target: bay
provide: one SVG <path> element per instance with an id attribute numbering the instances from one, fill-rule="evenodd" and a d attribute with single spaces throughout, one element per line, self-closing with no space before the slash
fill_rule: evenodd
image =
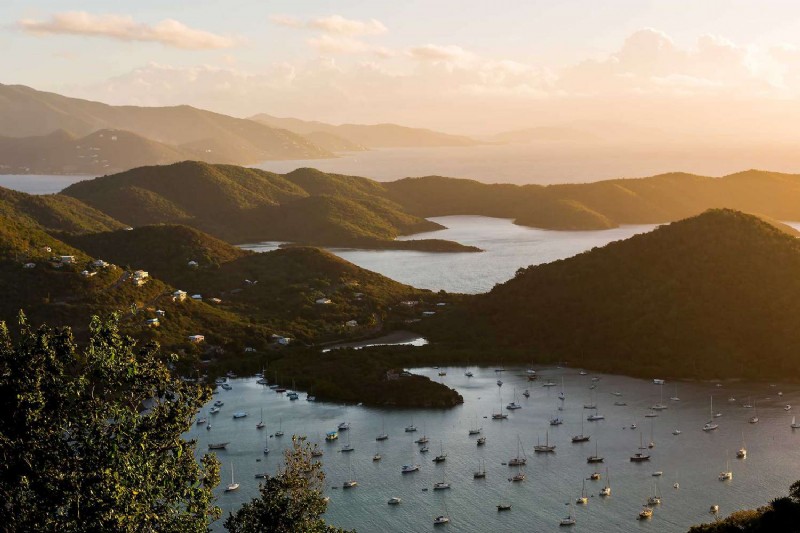
<path id="1" fill-rule="evenodd" d="M 361 267 L 377 272 L 397 281 L 420 288 L 472 294 L 486 292 L 496 284 L 510 280 L 519 268 L 566 258 L 597 247 L 654 229 L 656 225 L 633 225 L 598 231 L 551 231 L 515 225 L 512 220 L 479 216 L 447 216 L 428 219 L 443 225 L 446 229 L 406 236 L 399 239 L 422 239 L 431 238 L 451 240 L 481 248 L 483 253 L 440 253 L 402 250 L 358 250 L 339 248 L 328 249 L 334 254 Z M 276 243 L 242 245 L 243 248 L 255 251 L 268 251 L 275 248 Z"/>
<path id="2" fill-rule="evenodd" d="M 325 518 L 335 525 L 364 532 L 433 530 L 432 519 L 447 510 L 453 531 L 552 531 L 567 512 L 566 503 L 580 496 L 583 480 L 597 469 L 604 479 L 585 482 L 590 504 L 574 507 L 579 530 L 685 532 L 691 524 L 714 520 L 707 510 L 712 503 L 720 506 L 722 517 L 740 508 L 753 508 L 787 492 L 789 485 L 800 477 L 800 432 L 790 429 L 791 413 L 783 410 L 784 403 L 800 405 L 800 391 L 796 385 L 685 383 L 666 383 L 662 391 L 669 408 L 654 418 L 644 418 L 650 406 L 660 401 L 662 388 L 649 381 L 611 375 L 597 375 L 596 390 L 589 390 L 594 375 L 582 376 L 575 369 L 539 368 L 540 381 L 528 382 L 523 368 L 510 368 L 499 374 L 492 369 L 472 367 L 474 378 L 464 376 L 465 368 L 448 368 L 442 378 L 433 367 L 412 370 L 456 389 L 464 398 L 464 404 L 449 410 L 392 410 L 306 401 L 292 401 L 249 378 L 231 380 L 232 389 L 213 396 L 225 402 L 218 415 L 207 415 L 210 404 L 201 412 L 212 420 L 212 429 L 194 425 L 187 436 L 198 440 L 198 450 L 205 453 L 208 442 L 231 441 L 227 449 L 217 452 L 222 464 L 222 486 L 215 491 L 225 515 L 258 494 L 257 472 L 275 472 L 292 434 L 307 435 L 310 441 L 320 443 L 330 505 Z M 503 464 L 516 455 L 518 437 L 527 456 L 526 481 L 516 484 L 508 480 L 518 470 Z M 656 485 L 664 498 L 650 522 L 636 521 L 637 513 Z M 589 443 L 572 444 L 570 437 L 581 432 L 581 420 L 591 412 L 582 406 L 594 400 L 605 420 L 585 423 L 583 432 L 591 436 Z M 650 462 L 638 464 L 628 460 L 638 450 L 640 435 L 644 442 L 654 441 Z M 509 412 L 509 420 L 495 421 L 487 417 L 515 398 L 523 409 Z M 709 419 L 710 395 L 714 395 L 714 410 L 722 413 L 717 431 L 702 432 L 702 426 Z M 349 422 L 352 428 L 331 444 L 324 442 L 324 433 L 335 429 L 340 422 Z M 549 442 L 556 445 L 555 454 L 535 454 L 532 447 L 549 433 Z M 235 493 L 223 493 L 233 464 L 241 488 Z M 480 448 L 468 431 L 477 422 L 488 442 Z M 430 452 L 423 455 L 413 441 L 424 433 L 430 438 Z M 480 459 L 486 461 L 487 479 L 472 479 Z M 612 497 L 598 496 L 609 468 Z M 750 401 L 757 402 L 759 424 L 747 423 L 754 411 L 742 406 Z M 453 488 L 433 492 L 432 485 L 444 476 Z M 730 464 L 734 480 L 720 483 L 717 476 Z M 418 473 L 400 474 L 401 465 L 420 463 Z M 598 466 L 585 461 L 596 450 L 606 460 Z M 351 472 L 359 487 L 347 490 L 340 488 Z M 743 461 L 734 456 L 744 439 L 749 452 Z M 563 411 L 557 410 L 561 378 L 566 398 Z M 501 502 L 512 504 L 512 511 L 499 514 L 494 507 Z M 447 456 L 445 463 L 434 464 L 431 459 L 443 449 Z M 556 414 L 564 418 L 564 425 L 550 426 L 548 420 Z M 390 438 L 380 443 L 374 440 L 384 426 Z M 267 428 L 255 429 L 262 408 Z M 392 495 L 403 498 L 399 506 L 386 505 Z M 420 431 L 406 434 L 403 428 L 413 422 Z M 232 419 L 234 411 L 248 411 L 248 418 Z M 350 453 L 339 452 L 347 441 L 356 449 Z M 548 377 L 559 385 L 549 388 L 541 386 Z M 286 434 L 283 438 L 273 437 L 279 426 Z M 383 460 L 371 461 L 376 449 Z M 661 478 L 652 477 L 653 471 L 664 471 Z M 681 402 L 666 400 L 677 393 Z M 614 406 L 614 401 L 624 401 L 627 406 Z M 266 442 L 272 451 L 262 454 Z M 521 396 L 529 388 L 531 398 Z M 677 479 L 680 489 L 671 487 Z"/>

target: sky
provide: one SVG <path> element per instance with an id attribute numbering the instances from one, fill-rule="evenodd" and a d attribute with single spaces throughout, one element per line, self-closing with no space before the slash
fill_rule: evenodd
<path id="1" fill-rule="evenodd" d="M 337 123 L 398 123 L 459 133 L 480 134 L 544 126 L 608 128 L 639 136 L 645 126 L 672 136 L 799 140 L 800 96 L 800 1 L 684 0 L 613 0 L 505 1 L 439 0 L 391 2 L 345 0 L 331 1 L 237 0 L 216 1 L 4 0 L 0 4 L 0 81 L 115 104 L 152 105 L 188 104 L 241 117 L 261 113 Z"/>

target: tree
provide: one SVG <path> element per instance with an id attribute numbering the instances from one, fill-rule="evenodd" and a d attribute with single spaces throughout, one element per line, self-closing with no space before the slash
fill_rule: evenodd
<path id="1" fill-rule="evenodd" d="M 199 463 L 195 457 L 195 442 L 182 439 L 198 409 L 210 398 L 210 389 L 176 379 L 166 367 L 176 356 L 163 357 L 155 343 L 139 348 L 133 339 L 119 333 L 117 315 L 105 320 L 94 317 L 90 322 L 88 343 L 82 348 L 77 345 L 69 328 L 54 330 L 44 326 L 34 331 L 21 313 L 18 339 L 14 343 L 4 322 L 0 322 L 0 503 L 0 521 L 4 529 L 18 531 L 144 531 L 205 532 L 210 521 L 219 517 L 220 511 L 213 503 L 212 489 L 219 483 L 219 464 L 214 456 L 205 455 Z"/>
<path id="2" fill-rule="evenodd" d="M 236 514 L 231 514 L 224 523 L 225 527 L 232 533 L 258 533 L 266 531 L 273 533 L 343 533 L 345 531 L 326 524 L 320 516 L 324 513 L 327 507 L 327 500 L 323 495 L 323 486 L 325 475 L 321 468 L 321 463 L 312 457 L 311 448 L 304 437 L 292 436 L 292 447 L 284 452 L 285 466 L 274 476 L 268 476 L 260 487 L 260 496 L 243 505 Z"/>

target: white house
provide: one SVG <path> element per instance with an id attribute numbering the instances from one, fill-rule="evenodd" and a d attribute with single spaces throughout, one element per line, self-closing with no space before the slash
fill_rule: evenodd
<path id="1" fill-rule="evenodd" d="M 136 286 L 140 286 L 144 285 L 147 281 L 149 277 L 149 273 L 142 270 L 138 270 L 133 273 L 133 284 Z"/>
<path id="2" fill-rule="evenodd" d="M 417 305 L 418 305 L 419 301 L 414 300 L 412 301 L 401 301 L 400 304 L 401 305 L 408 307 L 413 307 Z"/>
<path id="3" fill-rule="evenodd" d="M 244 350 L 245 353 L 252 353 L 256 352 L 256 349 L 252 347 L 245 347 Z"/>
<path id="4" fill-rule="evenodd" d="M 30 262 L 28 263 L 23 264 L 23 268 L 26 269 L 32 269 L 36 267 L 36 264 Z"/>
<path id="5" fill-rule="evenodd" d="M 197 261 L 191 260 L 188 262 L 188 266 L 191 268 L 195 268 L 199 266 L 199 264 Z"/>
<path id="6" fill-rule="evenodd" d="M 355 320 L 350 320 L 345 323 L 345 325 L 348 327 L 356 327 L 358 326 L 358 322 Z"/>
<path id="7" fill-rule="evenodd" d="M 276 334 L 271 335 L 271 337 L 274 343 L 285 346 L 289 344 L 291 340 L 290 338 L 281 336 Z"/>
<path id="8" fill-rule="evenodd" d="M 158 318 L 150 318 L 152 319 L 148 319 L 144 322 L 149 326 L 152 327 L 156 327 L 160 326 L 160 322 Z"/>
<path id="9" fill-rule="evenodd" d="M 187 296 L 187 292 L 182 290 L 177 290 L 172 293 L 173 301 L 183 301 L 185 300 Z"/>
<path id="10" fill-rule="evenodd" d="M 216 298 L 212 298 L 208 299 L 209 302 L 214 304 L 218 304 L 222 303 L 222 300 L 218 298 L 214 297 Z"/>
<path id="11" fill-rule="evenodd" d="M 47 246 L 44 246 L 43 249 L 46 253 L 51 253 L 52 251 L 51 247 Z"/>
<path id="12" fill-rule="evenodd" d="M 70 255 L 66 255 L 64 256 L 60 256 L 59 261 L 63 264 L 70 264 L 75 263 L 75 256 Z"/>
<path id="13" fill-rule="evenodd" d="M 201 294 L 195 294 L 191 296 L 191 300 L 192 299 L 196 301 L 202 301 L 203 299 L 203 298 Z"/>
<path id="14" fill-rule="evenodd" d="M 320 298 L 316 300 L 315 303 L 321 305 L 325 305 L 332 304 L 332 302 L 330 299 L 326 298 Z"/>
<path id="15" fill-rule="evenodd" d="M 195 343 L 199 343 L 204 341 L 204 335 L 192 335 L 188 336 L 188 341 Z"/>
<path id="16" fill-rule="evenodd" d="M 81 272 L 81 274 L 82 276 L 88 278 L 95 276 L 98 273 L 91 271 L 85 270 Z"/>
<path id="17" fill-rule="evenodd" d="M 436 314 L 435 311 L 424 311 L 423 313 L 422 311 L 422 316 L 425 317 L 432 316 Z"/>
<path id="18" fill-rule="evenodd" d="M 164 317 L 166 314 L 167 313 L 163 310 L 159 309 L 155 311 L 158 316 L 160 317 Z"/>
<path id="19" fill-rule="evenodd" d="M 109 264 L 103 260 L 99 259 L 97 260 L 96 260 L 91 263 L 93 267 L 100 268 L 105 268 L 109 266 Z"/>

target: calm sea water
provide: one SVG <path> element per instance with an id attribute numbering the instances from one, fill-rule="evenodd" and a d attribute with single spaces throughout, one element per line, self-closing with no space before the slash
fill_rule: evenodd
<path id="1" fill-rule="evenodd" d="M 389 181 L 407 177 L 435 175 L 473 179 L 489 183 L 545 184 L 586 182 L 625 177 L 640 177 L 678 171 L 714 176 L 719 176 L 754 168 L 785 172 L 797 172 L 800 167 L 800 155 L 794 145 L 773 144 L 766 146 L 749 145 L 705 146 L 694 142 L 685 144 L 597 143 L 587 144 L 568 142 L 542 142 L 527 144 L 488 145 L 471 147 L 417 148 L 382 149 L 344 154 L 335 159 L 315 160 L 270 161 L 259 164 L 258 168 L 283 173 L 302 167 L 314 167 L 323 171 L 369 177 L 382 181 Z"/>
<path id="2" fill-rule="evenodd" d="M 429 218 L 443 225 L 448 229 L 414 235 L 403 239 L 439 238 L 451 240 L 483 249 L 484 253 L 434 253 L 417 251 L 330 249 L 335 254 L 357 265 L 419 288 L 465 293 L 479 293 L 488 291 L 496 284 L 512 278 L 517 269 L 534 264 L 539 264 L 570 257 L 584 251 L 654 229 L 655 225 L 637 225 L 599 231 L 550 231 L 515 225 L 511 220 L 478 216 L 448 216 Z M 268 251 L 276 248 L 276 242 L 244 245 L 244 248 L 256 251 Z"/>
<path id="3" fill-rule="evenodd" d="M 364 532 L 433 530 L 432 518 L 446 512 L 453 521 L 443 529 L 455 531 L 555 531 L 568 510 L 565 503 L 579 497 L 585 479 L 595 470 L 603 474 L 601 481 L 585 481 L 590 504 L 573 508 L 579 522 L 574 531 L 684 532 L 692 524 L 712 520 L 708 507 L 719 504 L 722 517 L 740 508 L 756 507 L 788 491 L 788 486 L 800 477 L 800 431 L 790 429 L 791 413 L 783 410 L 785 403 L 800 405 L 798 386 L 727 384 L 720 388 L 708 383 L 667 383 L 663 388 L 664 402 L 670 407 L 656 418 L 644 418 L 649 406 L 660 401 L 661 388 L 651 382 L 604 374 L 591 392 L 591 376 L 580 376 L 576 370 L 539 369 L 542 380 L 528 383 L 522 369 L 510 369 L 498 375 L 493 369 L 471 368 L 474 378 L 464 376 L 465 368 L 448 368 L 446 377 L 437 377 L 438 370 L 427 368 L 414 371 L 442 381 L 462 393 L 465 404 L 449 410 L 387 410 L 304 401 L 291 401 L 250 379 L 232 380 L 232 391 L 222 391 L 213 398 L 226 402 L 219 414 L 211 416 L 212 430 L 196 425 L 188 435 L 198 440 L 199 450 L 205 451 L 209 442 L 230 441 L 228 449 L 220 451 L 223 485 L 230 481 L 232 464 L 241 489 L 231 494 L 217 489 L 218 503 L 227 513 L 257 495 L 257 472 L 275 472 L 292 433 L 307 435 L 312 442 L 320 442 L 330 504 L 326 517 L 331 523 Z M 636 515 L 656 484 L 664 499 L 650 522 L 637 522 Z M 508 480 L 518 470 L 503 464 L 516 455 L 518 438 L 527 457 L 526 480 L 516 484 Z M 581 432 L 581 420 L 591 413 L 582 404 L 596 400 L 603 422 L 584 422 L 583 433 L 592 436 L 589 443 L 571 444 L 570 437 Z M 650 463 L 630 463 L 629 456 L 639 450 L 640 435 L 644 442 L 654 441 Z M 489 416 L 515 397 L 524 408 L 509 413 L 508 421 L 492 421 Z M 711 394 L 714 398 L 714 410 L 722 413 L 717 431 L 705 433 L 701 428 L 709 418 Z M 343 421 L 351 422 L 351 431 L 342 433 L 338 442 L 325 444 L 323 436 Z M 557 446 L 555 454 L 535 454 L 532 447 L 549 433 L 549 442 Z M 479 448 L 468 430 L 477 423 L 488 443 Z M 430 438 L 430 452 L 423 455 L 413 441 L 424 433 Z M 612 497 L 602 499 L 598 494 L 609 469 Z M 487 479 L 472 479 L 480 460 L 485 461 Z M 351 472 L 360 485 L 347 491 L 340 488 Z M 433 492 L 432 485 L 444 478 L 453 486 L 450 490 Z M 400 474 L 402 464 L 421 463 L 418 473 Z M 587 464 L 586 458 L 596 450 L 606 461 L 599 465 Z M 720 483 L 717 475 L 729 465 L 734 480 Z M 557 410 L 561 378 L 566 396 L 563 412 Z M 747 423 L 755 411 L 742 405 L 754 401 L 760 423 Z M 749 451 L 746 460 L 734 458 L 743 441 Z M 503 501 L 513 505 L 511 512 L 497 513 L 495 506 Z M 432 458 L 442 450 L 448 455 L 445 463 L 432 464 Z M 548 420 L 558 413 L 566 423 L 550 427 Z M 255 427 L 262 409 L 267 428 L 259 431 Z M 390 438 L 380 444 L 374 440 L 384 427 Z M 243 409 L 249 417 L 234 421 L 231 413 Z M 350 442 L 356 451 L 340 454 L 341 445 Z M 541 387 L 548 376 L 560 385 L 552 388 Z M 386 505 L 392 495 L 403 498 L 399 506 Z M 412 421 L 420 430 L 416 433 L 403 432 Z M 287 433 L 282 439 L 271 436 L 280 427 Z M 376 450 L 382 454 L 382 461 L 371 460 Z M 266 457 L 262 452 L 266 442 L 272 450 Z M 527 399 L 521 395 L 527 387 L 532 395 Z M 664 471 L 661 478 L 652 477 L 653 471 Z M 613 406 L 614 401 L 625 401 L 628 406 Z M 666 399 L 677 394 L 679 403 Z M 495 385 L 499 376 L 505 384 Z"/>
<path id="4" fill-rule="evenodd" d="M 3 187 L 24 192 L 31 194 L 52 194 L 60 191 L 72 184 L 82 180 L 90 179 L 90 177 L 84 176 L 39 175 L 0 175 L 0 187 Z"/>

